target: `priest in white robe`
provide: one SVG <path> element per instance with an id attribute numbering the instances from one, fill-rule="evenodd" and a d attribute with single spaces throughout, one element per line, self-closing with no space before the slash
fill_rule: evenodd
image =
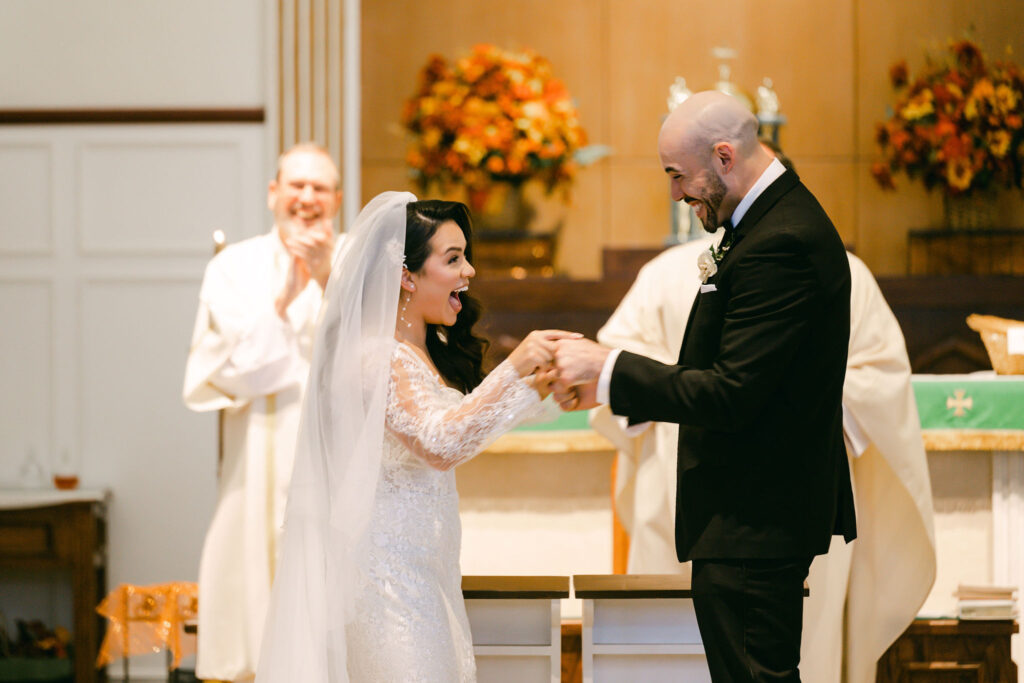
<path id="1" fill-rule="evenodd" d="M 268 184 L 268 206 L 274 215 L 274 227 L 268 233 L 230 245 L 209 262 L 201 287 L 198 312 L 186 367 L 183 393 L 186 406 L 197 411 L 223 410 L 223 452 L 216 509 L 204 543 L 199 570 L 199 625 L 196 675 L 202 680 L 247 681 L 254 676 L 273 574 L 295 448 L 302 397 L 309 370 L 314 329 L 331 263 L 343 239 L 335 237 L 332 224 L 341 202 L 338 170 L 326 150 L 306 143 L 284 153 L 279 160 L 277 177 Z"/>
<path id="2" fill-rule="evenodd" d="M 810 596 L 805 602 L 800 672 L 806 683 L 867 683 L 875 680 L 876 661 L 916 616 L 934 581 L 936 565 L 931 491 L 916 405 L 910 382 L 910 367 L 901 330 L 866 265 L 851 254 L 851 338 L 843 399 L 844 423 L 857 509 L 858 538 L 850 544 L 834 541 L 829 554 L 815 558 L 808 577 Z M 680 564 L 675 556 L 673 527 L 675 498 L 677 425 L 657 423 L 629 428 L 604 405 L 591 412 L 591 425 L 619 449 L 615 487 L 616 510 L 630 537 L 628 572 L 689 574 L 689 563 Z M 598 335 L 598 342 L 671 363 L 676 361 L 691 306 L 698 289 L 697 255 L 720 237 L 710 236 L 667 250 L 644 266 L 626 297 Z"/>

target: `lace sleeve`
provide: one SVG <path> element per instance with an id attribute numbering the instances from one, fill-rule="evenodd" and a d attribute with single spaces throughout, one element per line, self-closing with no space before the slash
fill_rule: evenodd
<path id="1" fill-rule="evenodd" d="M 399 349 L 393 359 L 386 423 L 387 428 L 413 452 L 435 469 L 447 470 L 472 458 L 498 437 L 538 409 L 539 397 L 527 381 L 520 378 L 511 363 L 503 362 L 488 375 L 479 386 L 456 403 L 447 402 L 436 377 L 421 360 L 412 358 L 410 352 Z"/>

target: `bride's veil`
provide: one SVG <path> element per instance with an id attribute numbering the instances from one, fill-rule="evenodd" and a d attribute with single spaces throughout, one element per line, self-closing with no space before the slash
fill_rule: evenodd
<path id="1" fill-rule="evenodd" d="M 304 401 L 278 565 L 263 636 L 257 676 L 258 682 L 346 683 L 346 623 L 353 614 L 355 552 L 371 515 L 380 466 L 387 393 L 403 259 L 407 203 L 417 200 L 411 193 L 385 192 L 369 202 L 350 229 L 343 253 L 334 265 L 326 289 L 314 346 L 310 377 Z"/>

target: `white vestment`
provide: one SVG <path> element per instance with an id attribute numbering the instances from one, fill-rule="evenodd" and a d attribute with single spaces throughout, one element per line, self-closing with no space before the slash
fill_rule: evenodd
<path id="1" fill-rule="evenodd" d="M 186 406 L 197 411 L 223 410 L 223 450 L 217 506 L 203 546 L 199 574 L 199 618 L 197 671 L 198 678 L 233 681 L 250 679 L 254 674 L 273 573 L 294 454 L 302 397 L 309 370 L 312 340 L 322 297 L 320 285 L 313 279 L 288 308 L 288 323 L 278 317 L 273 304 L 285 283 L 291 260 L 276 230 L 229 246 L 210 261 L 201 286 L 199 308 L 186 367 L 183 393 Z"/>
<path id="2" fill-rule="evenodd" d="M 851 335 L 843 407 L 857 511 L 858 538 L 851 545 L 834 538 L 829 554 L 815 558 L 808 579 L 811 595 L 805 602 L 800 671 L 806 683 L 864 683 L 874 680 L 877 660 L 910 623 L 928 594 L 935 577 L 935 549 L 930 484 L 904 340 L 896 320 L 865 264 L 851 254 Z M 615 507 L 630 537 L 628 568 L 630 573 L 690 573 L 689 563 L 680 564 L 675 557 L 674 531 L 677 425 L 656 423 L 636 434 L 637 426 L 627 433 L 624 421 L 604 406 L 592 411 L 591 424 L 618 448 Z M 714 240 L 708 237 L 664 251 L 641 270 L 633 286 L 597 337 L 602 344 L 639 353 L 666 363 L 676 363 L 690 309 L 700 284 L 696 256 Z"/>

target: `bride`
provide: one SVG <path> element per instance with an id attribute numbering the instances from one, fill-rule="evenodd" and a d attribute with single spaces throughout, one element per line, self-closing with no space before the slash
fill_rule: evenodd
<path id="1" fill-rule="evenodd" d="M 465 293 L 472 275 L 469 210 L 455 202 L 419 201 L 409 193 L 384 192 L 365 206 L 349 233 L 346 250 L 333 268 L 315 344 L 277 572 L 256 681 L 319 683 L 447 682 L 475 680 L 475 665 L 458 564 L 461 534 L 453 468 L 483 450 L 491 441 L 537 411 L 555 376 L 550 364 L 556 339 L 578 335 L 557 331 L 533 332 L 485 379 L 481 367 L 486 342 L 472 334 L 480 306 Z"/>

